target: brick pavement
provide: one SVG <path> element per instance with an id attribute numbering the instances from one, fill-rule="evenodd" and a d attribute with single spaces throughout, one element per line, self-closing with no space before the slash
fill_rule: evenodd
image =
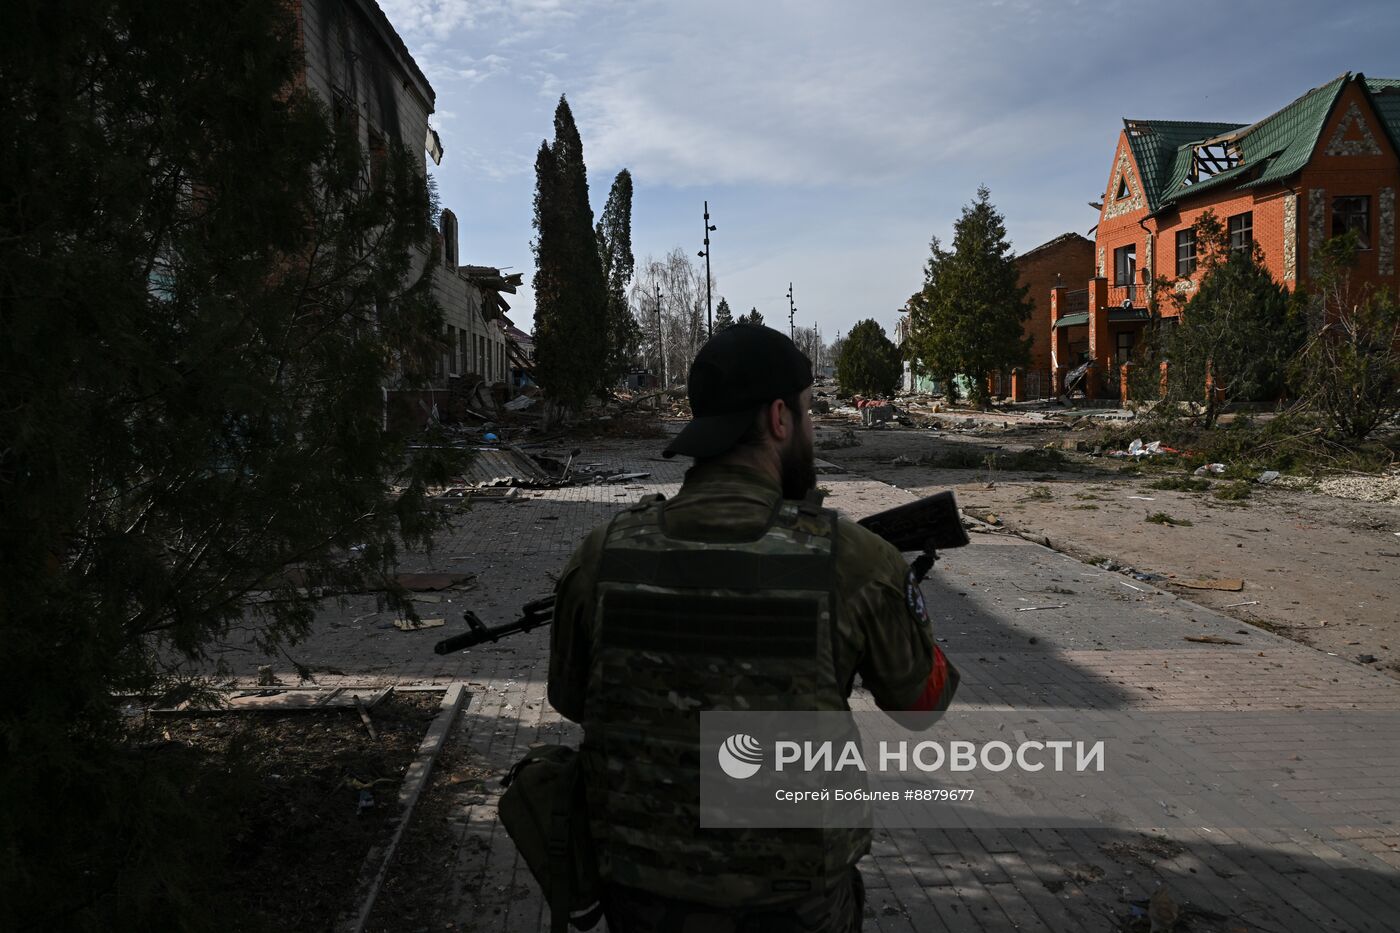
<path id="1" fill-rule="evenodd" d="M 1345 832 L 1178 830 L 1155 836 L 1125 830 L 881 831 L 863 867 L 869 890 L 866 930 L 1118 930 L 1131 905 L 1165 882 L 1176 899 L 1202 912 L 1190 916 L 1190 930 L 1400 930 L 1400 832 L 1389 813 L 1368 813 L 1364 825 Z M 964 674 L 958 705 L 994 709 L 1065 707 L 1095 710 L 1400 709 L 1400 684 L 1382 675 L 1242 624 L 1143 583 L 1101 571 L 1020 539 L 975 535 L 973 546 L 948 554 L 924 586 L 937 634 Z M 291 654 L 316 669 L 337 672 L 321 680 L 390 683 L 467 681 L 472 695 L 456 731 L 477 762 L 499 775 L 534 742 L 576 742 L 579 730 L 552 711 L 544 697 L 548 636 L 542 631 L 441 659 L 430 651 L 434 641 L 459 628 L 460 609 L 471 607 L 489 624 L 507 621 L 519 603 L 548 591 L 555 573 L 587 530 L 644 494 L 676 491 L 684 465 L 659 460 L 652 446 L 616 441 L 591 446 L 584 456 L 652 477 L 632 484 L 529 492 L 517 502 L 481 503 L 460 519 L 430 555 L 414 555 L 404 569 L 469 570 L 479 575 L 475 590 L 446 593 L 423 613 L 448 617 L 448 628 L 403 634 L 364 596 L 320 615 L 314 635 Z M 489 794 L 453 817 L 458 840 L 455 869 L 439 883 L 444 912 L 466 930 L 490 931 L 543 930 L 547 914 L 531 878 L 496 818 L 494 783 Z M 856 517 L 910 500 L 912 494 L 861 476 L 822 475 L 832 505 Z M 222 658 L 235 674 L 249 676 L 265 659 L 235 645 Z M 1185 635 L 1224 635 L 1247 645 L 1223 646 L 1184 642 Z M 1068 609 L 1016 613 L 1018 607 L 1061 603 Z M 858 689 L 852 707 L 874 709 L 868 694 Z M 1329 779 L 1354 780 L 1343 763 Z"/>

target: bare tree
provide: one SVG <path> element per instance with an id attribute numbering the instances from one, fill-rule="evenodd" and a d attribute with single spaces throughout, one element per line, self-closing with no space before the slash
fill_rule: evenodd
<path id="1" fill-rule="evenodd" d="M 707 338 L 704 296 L 704 272 L 697 269 L 683 249 L 677 247 L 660 260 L 649 256 L 638 268 L 629 296 L 629 304 L 643 335 L 641 343 L 642 354 L 665 385 L 683 383 L 696 354 Z M 658 287 L 660 292 L 660 312 L 658 316 Z"/>

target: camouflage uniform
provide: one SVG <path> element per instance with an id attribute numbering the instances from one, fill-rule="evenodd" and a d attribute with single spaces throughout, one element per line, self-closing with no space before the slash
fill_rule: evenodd
<path id="1" fill-rule="evenodd" d="M 776 482 L 739 466 L 697 465 L 674 500 L 642 502 L 593 532 L 575 553 L 558 584 L 549 681 L 551 705 L 586 729 L 582 750 L 589 806 L 610 923 L 614 930 L 848 930 L 858 928 L 863 894 L 854 865 L 870 847 L 868 829 L 703 830 L 698 821 L 698 713 L 700 709 L 844 710 L 857 673 L 883 710 L 944 709 L 956 684 L 956 675 L 938 650 L 907 564 L 892 546 L 865 529 L 816 506 L 783 500 Z"/>

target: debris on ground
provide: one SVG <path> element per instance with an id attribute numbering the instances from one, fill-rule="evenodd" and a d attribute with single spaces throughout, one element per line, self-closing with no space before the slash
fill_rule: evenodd
<path id="1" fill-rule="evenodd" d="M 401 618 L 393 620 L 393 626 L 398 630 L 407 632 L 431 628 L 441 627 L 445 625 L 445 619 L 441 618 L 431 618 L 414 620 L 408 619 Z"/>
<path id="2" fill-rule="evenodd" d="M 1185 636 L 1185 640 L 1189 642 L 1218 645 L 1241 645 L 1244 643 L 1210 634 L 1202 635 Z"/>
<path id="3" fill-rule="evenodd" d="M 1177 585 L 1192 589 L 1236 592 L 1241 591 L 1245 582 L 1241 579 L 1227 579 L 1208 579 L 1180 580 L 1174 581 Z"/>
<path id="4" fill-rule="evenodd" d="M 396 575 L 395 580 L 400 587 L 413 592 L 433 592 L 451 589 L 472 588 L 476 582 L 476 575 L 470 572 L 442 573 L 421 572 L 419 573 L 401 573 Z"/>
<path id="5" fill-rule="evenodd" d="M 372 709 L 393 694 L 393 687 L 373 688 L 351 688 L 291 687 L 256 689 L 212 689 L 168 708 L 151 708 L 151 715 L 199 715 L 248 712 L 269 713 L 284 713 L 356 708 L 361 705 L 368 709 Z"/>
<path id="6" fill-rule="evenodd" d="M 817 444 L 818 448 L 827 450 L 857 447 L 862 443 L 853 430 L 846 429 L 840 431 L 835 437 L 826 439 Z"/>
<path id="7" fill-rule="evenodd" d="M 1226 468 L 1225 464 L 1221 463 L 1208 463 L 1196 468 L 1193 472 L 1193 476 L 1205 476 L 1209 474 L 1219 475 L 1224 473 Z"/>

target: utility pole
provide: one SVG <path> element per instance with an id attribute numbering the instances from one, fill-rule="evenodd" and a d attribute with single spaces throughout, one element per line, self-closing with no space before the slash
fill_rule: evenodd
<path id="1" fill-rule="evenodd" d="M 793 302 L 794 296 L 792 283 L 790 282 L 787 294 L 790 306 L 790 339 L 795 340 L 795 305 Z"/>
<path id="2" fill-rule="evenodd" d="M 704 203 L 704 237 L 703 241 L 704 249 L 697 254 L 706 259 L 706 285 L 707 307 L 707 341 L 712 335 L 712 320 L 713 316 L 711 296 L 710 251 L 710 242 L 709 233 L 717 229 L 715 225 L 709 224 L 710 216 L 708 212 L 708 202 L 707 199 Z"/>
<path id="3" fill-rule="evenodd" d="M 666 361 L 663 336 L 661 299 L 662 295 L 658 281 L 655 286 L 657 333 L 657 340 L 659 360 L 658 368 L 661 380 L 661 387 L 666 388 L 668 384 L 666 377 Z"/>

